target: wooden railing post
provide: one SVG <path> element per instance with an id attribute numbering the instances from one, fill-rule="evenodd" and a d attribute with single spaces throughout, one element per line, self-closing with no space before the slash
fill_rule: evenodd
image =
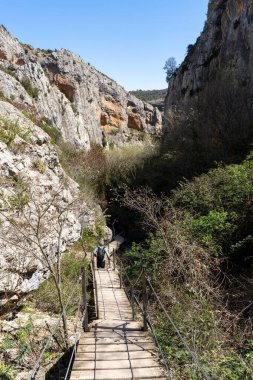
<path id="1" fill-rule="evenodd" d="M 147 319 L 148 317 L 148 301 L 147 286 L 146 269 L 146 268 L 144 265 L 142 269 L 143 271 L 142 277 L 143 297 L 143 331 L 147 331 L 148 329 Z"/>
<path id="2" fill-rule="evenodd" d="M 114 248 L 112 253 L 113 257 L 113 269 L 115 272 L 116 264 L 116 255 L 115 248 Z"/>
<path id="3" fill-rule="evenodd" d="M 135 320 L 135 315 L 134 300 L 134 291 L 132 285 L 130 290 L 131 294 L 131 298 L 132 314 L 132 319 Z"/>
<path id="4" fill-rule="evenodd" d="M 91 259 L 92 264 L 93 280 L 93 286 L 95 295 L 96 311 L 96 318 L 99 319 L 99 315 L 98 298 L 98 292 L 96 278 L 95 272 L 95 268 L 94 255 L 92 255 L 92 261 Z"/>
<path id="5" fill-rule="evenodd" d="M 84 317 L 83 326 L 85 332 L 87 332 L 89 331 L 88 320 L 88 312 L 87 295 L 87 287 L 86 276 L 86 272 L 85 267 L 83 267 L 81 268 L 82 280 L 82 300 L 83 312 L 85 313 Z"/>
<path id="6" fill-rule="evenodd" d="M 108 240 L 108 251 L 109 261 L 108 259 L 109 263 L 109 269 L 111 267 L 111 263 L 110 252 L 110 244 Z"/>
<path id="7" fill-rule="evenodd" d="M 120 271 L 119 275 L 120 279 L 120 288 L 122 288 L 122 281 L 123 283 L 122 278 L 122 262 L 120 259 Z"/>

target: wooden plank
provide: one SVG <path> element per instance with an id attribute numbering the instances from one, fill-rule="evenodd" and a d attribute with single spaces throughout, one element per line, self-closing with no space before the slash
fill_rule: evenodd
<path id="1" fill-rule="evenodd" d="M 123 332 L 118 332 L 110 330 L 109 331 L 101 330 L 102 331 L 98 330 L 95 333 L 94 329 L 93 331 L 87 332 L 81 334 L 81 338 L 88 338 L 99 337 L 103 338 L 104 337 L 124 337 Z M 127 331 L 127 336 L 130 337 L 151 337 L 151 335 L 147 332 L 139 331 L 135 330 L 137 331 Z"/>
<path id="2" fill-rule="evenodd" d="M 123 329 L 128 332 L 132 330 L 141 331 L 141 326 L 140 322 L 133 322 L 133 321 L 125 323 L 122 320 L 122 323 L 116 321 L 110 320 L 101 320 L 103 321 L 95 322 L 92 326 L 91 325 L 92 329 L 91 331 L 95 331 L 99 332 L 104 330 L 113 329 L 116 331 L 123 331 Z"/>
<path id="3" fill-rule="evenodd" d="M 126 337 L 122 336 L 123 337 L 118 336 L 112 337 L 106 337 L 86 338 L 84 337 L 79 340 L 79 344 L 84 345 L 91 345 L 98 344 L 96 345 L 113 344 L 126 343 L 130 344 L 131 343 L 135 344 L 138 343 L 138 344 L 149 343 L 153 344 L 153 340 L 149 337 L 133 337 L 131 338 L 127 335 Z"/>
<path id="4" fill-rule="evenodd" d="M 95 356 L 97 361 L 104 360 L 104 361 L 117 360 L 127 360 L 130 356 L 130 359 L 144 359 L 149 358 L 156 357 L 153 352 L 147 351 L 132 351 L 130 352 L 114 352 L 112 358 L 112 354 L 103 352 L 99 353 L 77 353 L 75 359 L 75 360 L 79 361 L 86 360 L 95 360 Z"/>
<path id="5" fill-rule="evenodd" d="M 139 345 L 137 344 L 123 344 L 119 344 L 97 345 L 81 345 L 83 344 L 78 345 L 77 353 L 78 352 L 117 352 L 132 351 L 136 351 L 155 350 L 155 347 L 153 343 L 143 343 Z"/>
<path id="6" fill-rule="evenodd" d="M 87 370 L 73 371 L 71 375 L 71 380 L 94 380 L 94 378 L 97 380 L 119 380 L 126 379 L 128 380 L 133 378 L 137 380 L 138 379 L 157 379 L 163 377 L 164 379 L 164 374 L 162 374 L 161 370 L 157 369 L 157 367 L 152 368 L 144 368 L 124 369 L 118 370 L 120 369 L 111 369 L 107 370 L 103 369 L 99 369 L 95 371 L 93 370 Z"/>
<path id="7" fill-rule="evenodd" d="M 75 361 L 73 368 L 73 370 L 77 370 L 98 369 L 117 369 L 122 370 L 120 369 L 148 368 L 152 368 L 159 367 L 159 365 L 154 359 L 150 358 L 144 358 L 146 359 L 141 358 L 143 359 L 130 360 L 126 359 L 111 360 L 105 361 L 106 360 L 100 361 L 87 361 Z"/>

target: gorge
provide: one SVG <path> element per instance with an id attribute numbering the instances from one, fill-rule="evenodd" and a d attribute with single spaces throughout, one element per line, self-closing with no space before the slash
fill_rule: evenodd
<path id="1" fill-rule="evenodd" d="M 36 49 L 17 40 L 2 26 L 0 30 L 0 202 L 0 284 L 1 306 L 0 370 L 8 380 L 26 378 L 37 359 L 40 344 L 61 310 L 58 301 L 50 268 L 61 261 L 63 300 L 67 300 L 83 265 L 88 265 L 87 256 L 102 238 L 107 242 L 113 237 L 109 227 L 116 223 L 117 231 L 124 234 L 126 240 L 119 254 L 124 269 L 123 280 L 129 279 L 137 285 L 136 298 L 142 294 L 142 286 L 137 284 L 144 263 L 147 274 L 172 321 L 168 321 L 156 298 L 150 293 L 148 311 L 174 380 L 198 380 L 204 377 L 175 330 L 175 325 L 209 379 L 216 380 L 249 380 L 253 379 L 252 304 L 253 233 L 252 148 L 253 135 L 252 70 L 252 47 L 253 0 L 210 0 L 205 28 L 194 45 L 188 45 L 186 57 L 170 81 L 165 101 L 164 118 L 158 108 L 139 99 L 76 55 L 64 49 L 54 51 Z M 47 353 L 40 375 L 50 379 L 50 369 L 65 352 L 64 339 L 57 336 Z M 37 342 L 29 339 L 47 317 L 49 322 Z M 73 326 L 76 309 L 72 304 L 68 320 Z M 31 321 L 37 312 L 34 328 Z"/>

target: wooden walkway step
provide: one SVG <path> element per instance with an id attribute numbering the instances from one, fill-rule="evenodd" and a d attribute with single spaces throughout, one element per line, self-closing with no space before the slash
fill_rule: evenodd
<path id="1" fill-rule="evenodd" d="M 119 277 L 117 271 L 107 267 L 106 269 L 96 269 L 95 274 L 97 283 L 98 295 L 98 303 L 100 319 L 93 322 L 90 327 L 90 332 L 82 332 L 79 342 L 76 355 L 71 374 L 70 380 L 111 380 L 156 379 L 165 380 L 166 376 L 162 366 L 158 360 L 157 350 L 150 334 L 142 331 L 142 326 L 141 322 L 132 320 L 132 309 L 124 289 L 120 287 Z M 109 250 L 116 248 L 117 242 L 112 242 Z"/>

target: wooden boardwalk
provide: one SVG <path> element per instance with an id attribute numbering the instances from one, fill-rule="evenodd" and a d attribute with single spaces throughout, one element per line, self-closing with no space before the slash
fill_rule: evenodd
<path id="1" fill-rule="evenodd" d="M 93 380 L 150 379 L 167 379 L 166 375 L 157 358 L 157 351 L 154 343 L 149 333 L 142 331 L 142 323 L 132 319 L 132 308 L 123 288 L 120 288 L 120 282 L 117 270 L 106 267 L 106 269 L 96 269 L 95 274 L 97 285 L 98 297 L 99 319 L 95 320 L 90 326 L 90 332 L 82 332 L 79 342 L 76 355 L 71 374 L 70 380 Z M 110 251 L 116 247 L 117 242 L 113 241 L 110 246 Z"/>

